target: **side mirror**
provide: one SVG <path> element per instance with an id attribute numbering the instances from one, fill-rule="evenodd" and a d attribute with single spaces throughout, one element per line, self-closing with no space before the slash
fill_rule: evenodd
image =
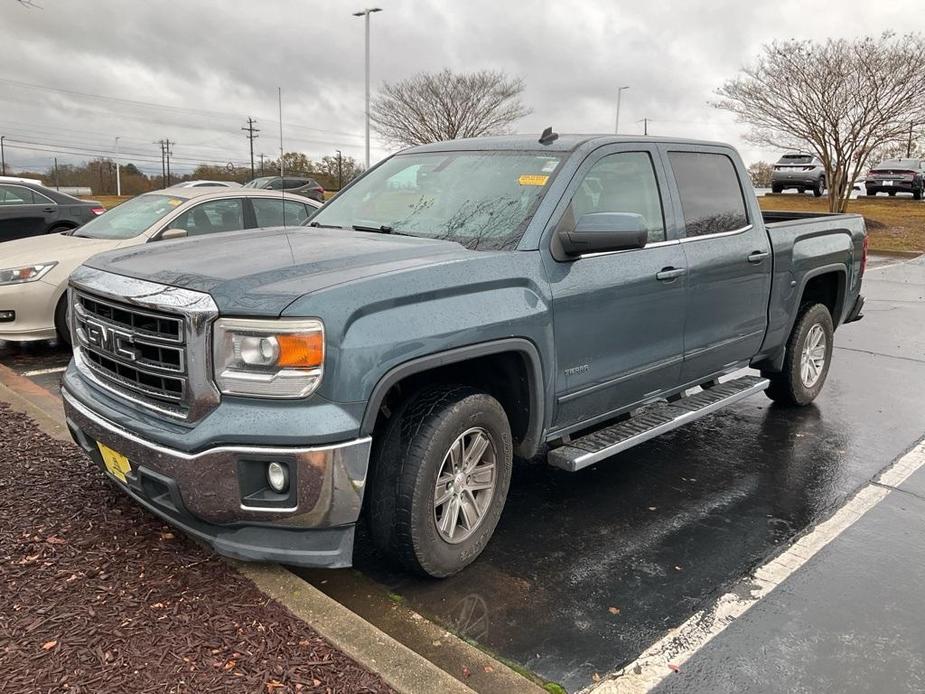
<path id="1" fill-rule="evenodd" d="M 169 240 L 185 238 L 188 236 L 187 230 L 178 228 L 170 228 L 165 231 L 160 235 L 159 240 Z"/>
<path id="2" fill-rule="evenodd" d="M 571 257 L 587 253 L 608 252 L 643 248 L 647 242 L 648 233 L 642 215 L 631 213 L 600 212 L 582 215 L 573 230 L 562 229 L 557 233 L 563 251 Z"/>

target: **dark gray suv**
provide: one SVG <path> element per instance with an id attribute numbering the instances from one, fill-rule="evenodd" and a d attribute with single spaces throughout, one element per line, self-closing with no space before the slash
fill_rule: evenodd
<path id="1" fill-rule="evenodd" d="M 324 189 L 315 179 L 301 176 L 267 176 L 254 179 L 243 185 L 247 187 L 274 190 L 283 190 L 301 195 L 320 202 L 324 202 Z"/>
<path id="2" fill-rule="evenodd" d="M 819 158 L 811 154 L 801 153 L 784 154 L 775 165 L 772 175 L 772 192 L 779 193 L 786 189 L 797 189 L 801 194 L 810 189 L 816 197 L 820 197 L 826 188 L 825 171 L 822 163 Z"/>

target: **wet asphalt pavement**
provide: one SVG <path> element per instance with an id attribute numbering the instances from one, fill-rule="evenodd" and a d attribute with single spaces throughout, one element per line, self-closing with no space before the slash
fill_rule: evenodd
<path id="1" fill-rule="evenodd" d="M 804 409 L 779 408 L 761 395 L 575 474 L 539 465 L 518 465 L 498 531 L 481 558 L 461 574 L 443 581 L 420 580 L 392 570 L 360 536 L 355 564 L 362 573 L 298 571 L 308 580 L 361 614 L 370 612 L 362 602 L 394 599 L 505 659 L 575 691 L 625 664 L 830 512 L 925 434 L 925 261 L 878 260 L 864 279 L 865 319 L 837 331 L 834 363 L 822 396 Z M 0 343 L 0 362 L 22 374 L 62 367 L 68 352 L 51 344 L 21 348 Z M 745 658 L 765 641 L 760 631 L 752 632 L 737 655 L 724 652 L 716 658 Z M 886 534 L 903 519 L 882 509 L 877 532 Z M 819 621 L 810 604 L 797 616 L 776 612 L 778 619 Z M 29 376 L 46 388 L 56 388 L 60 372 Z M 858 577 L 835 571 L 820 582 L 857 581 Z M 873 596 L 864 609 L 878 611 Z M 914 646 L 925 653 L 925 635 Z M 700 691 L 712 691 L 707 677 Z"/>

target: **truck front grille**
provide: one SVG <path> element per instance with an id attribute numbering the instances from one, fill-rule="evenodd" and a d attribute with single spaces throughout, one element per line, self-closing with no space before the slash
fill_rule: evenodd
<path id="1" fill-rule="evenodd" d="M 138 403 L 177 417 L 185 418 L 189 411 L 189 380 L 187 370 L 187 330 L 182 317 L 101 298 L 79 290 L 73 290 L 71 303 L 74 334 L 82 365 L 106 386 Z"/>

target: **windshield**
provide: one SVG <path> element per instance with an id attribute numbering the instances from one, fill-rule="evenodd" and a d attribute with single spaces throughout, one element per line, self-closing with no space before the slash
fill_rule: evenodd
<path id="1" fill-rule="evenodd" d="M 545 153 L 491 151 L 416 153 L 393 156 L 322 207 L 311 219 L 311 224 L 349 228 L 357 226 L 407 235 L 456 241 L 473 250 L 511 249 L 517 245 L 532 214 L 562 157 Z"/>
<path id="2" fill-rule="evenodd" d="M 906 160 L 886 160 L 877 165 L 874 169 L 897 169 L 914 170 L 919 168 L 919 160 L 914 160 L 908 159 Z"/>
<path id="3" fill-rule="evenodd" d="M 184 198 L 162 195 L 144 195 L 127 201 L 85 224 L 78 229 L 74 236 L 104 239 L 127 239 L 137 236 L 185 202 Z"/>

